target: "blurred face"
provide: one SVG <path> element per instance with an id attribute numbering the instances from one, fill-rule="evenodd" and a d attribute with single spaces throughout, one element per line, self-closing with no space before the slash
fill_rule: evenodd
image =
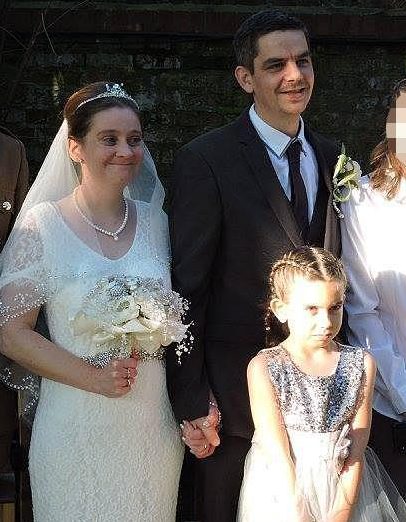
<path id="1" fill-rule="evenodd" d="M 293 120 L 298 122 L 299 116 L 305 109 L 310 99 L 314 83 L 314 75 L 310 53 L 304 33 L 298 30 L 289 30 L 287 31 L 277 31 L 264 35 L 257 40 L 258 53 L 254 61 L 254 69 L 253 74 L 243 66 L 236 67 L 236 77 L 241 87 L 248 93 L 253 94 L 256 111 L 262 118 L 275 128 L 283 131 L 286 120 Z"/>
<path id="2" fill-rule="evenodd" d="M 123 188 L 137 175 L 143 159 L 142 136 L 141 126 L 138 116 L 129 108 L 115 107 L 101 111 L 94 115 L 89 131 L 81 143 L 70 138 L 69 147 L 72 160 L 81 162 L 83 178 L 90 177 L 93 182 L 99 180 L 106 186 L 117 186 Z"/>
<path id="3" fill-rule="evenodd" d="M 344 288 L 342 283 L 335 281 L 327 281 L 309 280 L 297 275 L 292 283 L 286 303 L 281 302 L 273 303 L 275 315 L 283 322 L 287 321 L 290 333 L 289 338 L 300 347 L 311 348 L 327 347 L 331 341 L 338 333 L 342 322 L 344 295 Z"/>
<path id="4" fill-rule="evenodd" d="M 396 101 L 395 107 L 391 108 L 388 115 L 386 126 L 386 137 L 387 135 L 390 150 L 395 154 L 402 163 L 406 164 L 406 93 L 402 91 Z"/>

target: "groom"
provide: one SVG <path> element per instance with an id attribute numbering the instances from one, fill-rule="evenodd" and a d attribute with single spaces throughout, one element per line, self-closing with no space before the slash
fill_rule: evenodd
<path id="1" fill-rule="evenodd" d="M 273 262 L 292 248 L 305 244 L 323 246 L 338 255 L 340 251 L 339 222 L 332 205 L 331 184 L 338 151 L 333 142 L 312 131 L 301 117 L 311 97 L 314 79 L 307 29 L 301 21 L 283 12 L 273 9 L 255 14 L 245 21 L 235 34 L 234 45 L 237 62 L 235 76 L 241 88 L 253 97 L 253 103 L 231 124 L 201 136 L 182 148 L 176 160 L 170 221 L 173 259 L 173 287 L 190 301 L 189 319 L 193 321 L 194 347 L 178 366 L 174 354 L 169 351 L 167 365 L 168 390 L 177 419 L 183 422 L 184 439 L 197 457 L 199 520 L 203 522 L 231 522 L 235 520 L 244 462 L 253 432 L 246 380 L 246 370 L 249 360 L 265 345 L 264 317 L 269 273 Z M 283 335 L 277 323 L 267 334 L 270 341 L 275 344 Z M 218 412 L 222 412 L 222 428 L 218 431 Z"/>

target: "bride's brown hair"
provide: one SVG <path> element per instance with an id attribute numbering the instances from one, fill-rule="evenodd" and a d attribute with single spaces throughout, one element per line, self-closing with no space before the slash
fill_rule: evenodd
<path id="1" fill-rule="evenodd" d="M 295 278 L 299 276 L 311 281 L 336 281 L 342 284 L 344 289 L 347 287 L 347 279 L 341 261 L 330 252 L 322 248 L 306 246 L 302 246 L 287 253 L 279 260 L 274 263 L 269 278 L 269 293 L 267 310 L 265 318 L 265 325 L 267 333 L 267 345 L 272 346 L 279 343 L 283 339 L 275 339 L 271 338 L 271 333 L 275 326 L 276 319 L 271 308 L 271 301 L 276 298 L 286 302 L 289 297 L 289 293 Z M 282 327 L 286 339 L 289 333 L 285 324 Z"/>
<path id="2" fill-rule="evenodd" d="M 390 144 L 385 131 L 384 138 L 376 145 L 371 154 L 370 163 L 372 167 L 371 178 L 371 185 L 373 189 L 383 192 L 386 198 L 390 200 L 398 193 L 402 177 L 406 176 L 406 167 L 397 157 Z M 403 79 L 396 83 L 392 91 L 389 102 L 389 107 L 386 122 L 387 122 L 391 110 L 395 109 L 397 100 L 401 93 L 406 93 L 406 79 Z"/>
<path id="3" fill-rule="evenodd" d="M 64 108 L 64 117 L 68 123 L 68 128 L 69 136 L 77 140 L 83 139 L 88 132 L 94 115 L 101 111 L 115 107 L 124 108 L 130 108 L 139 118 L 140 116 L 138 107 L 135 102 L 127 98 L 112 96 L 92 99 L 106 91 L 106 85 L 112 86 L 114 83 L 100 82 L 90 84 L 86 85 L 71 95 L 67 101 Z"/>

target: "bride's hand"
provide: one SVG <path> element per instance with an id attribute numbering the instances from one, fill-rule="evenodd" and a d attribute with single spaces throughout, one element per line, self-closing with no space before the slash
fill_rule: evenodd
<path id="1" fill-rule="evenodd" d="M 138 359 L 132 357 L 125 359 L 113 359 L 106 367 L 97 369 L 96 383 L 95 381 L 96 392 L 107 397 L 114 398 L 120 397 L 126 395 L 131 390 L 131 386 L 134 384 L 137 371 Z"/>

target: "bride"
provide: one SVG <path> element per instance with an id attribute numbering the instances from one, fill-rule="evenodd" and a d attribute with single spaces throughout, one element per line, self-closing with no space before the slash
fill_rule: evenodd
<path id="1" fill-rule="evenodd" d="M 85 86 L 70 97 L 64 109 L 64 121 L 25 202 L 1 257 L 0 300 L 1 352 L 42 378 L 39 400 L 33 426 L 29 465 L 33 498 L 34 519 L 38 522 L 96 522 L 174 521 L 179 477 L 184 449 L 167 397 L 162 349 L 150 350 L 151 335 L 137 345 L 132 357 L 122 357 L 121 352 L 104 341 L 99 330 L 92 332 L 83 327 L 85 304 L 92 300 L 107 307 L 93 320 L 106 321 L 109 299 L 103 301 L 103 287 L 112 301 L 121 290 L 123 278 L 140 278 L 148 282 L 142 291 L 153 293 L 158 285 L 170 290 L 168 241 L 166 217 L 162 210 L 163 192 L 151 156 L 143 143 L 138 104 L 120 85 L 100 83 Z M 51 341 L 33 331 L 41 305 L 45 311 Z"/>

